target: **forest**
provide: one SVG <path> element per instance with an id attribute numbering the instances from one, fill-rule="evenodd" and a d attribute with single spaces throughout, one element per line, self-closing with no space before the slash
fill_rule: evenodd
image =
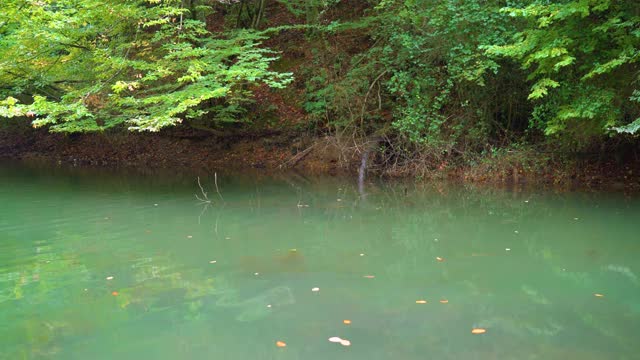
<path id="1" fill-rule="evenodd" d="M 98 359 L 351 360 L 640 359 L 640 119 L 640 0 L 0 0 L 0 359 Z"/>
<path id="2" fill-rule="evenodd" d="M 295 163 L 318 142 L 332 142 L 344 167 L 371 153 L 371 166 L 383 173 L 418 176 L 449 169 L 470 168 L 526 173 L 552 167 L 612 164 L 623 170 L 638 162 L 640 122 L 640 6 L 635 0 L 155 0 L 7 0 L 0 15 L 0 116 L 5 136 L 25 135 L 25 123 L 36 133 L 62 133 L 66 137 L 99 135 L 108 139 L 127 133 L 155 133 L 156 137 L 184 130 L 211 135 L 210 140 L 260 138 L 276 133 L 293 134 L 280 142 Z M 295 149 L 286 148 L 301 138 L 306 139 Z"/>

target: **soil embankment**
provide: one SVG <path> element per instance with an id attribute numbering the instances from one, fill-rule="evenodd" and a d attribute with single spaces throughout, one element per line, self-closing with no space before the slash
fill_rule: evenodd
<path id="1" fill-rule="evenodd" d="M 0 129 L 0 158 L 79 166 L 118 167 L 146 169 L 169 169 L 211 172 L 215 171 L 253 169 L 266 173 L 294 169 L 305 174 L 357 174 L 361 153 L 356 146 L 349 146 L 329 137 L 311 137 L 294 132 L 268 131 L 251 134 L 245 133 L 220 137 L 200 130 L 175 128 L 157 133 L 134 133 L 126 132 L 75 134 L 54 134 L 39 129 Z M 549 184 L 566 187 L 615 188 L 635 191 L 640 189 L 640 162 L 629 159 L 618 161 L 614 159 L 578 159 L 558 161 L 542 160 L 542 155 L 528 154 L 510 154 L 499 158 L 483 159 L 475 165 L 443 166 L 439 164 L 423 164 L 423 168 L 399 172 L 376 162 L 376 155 L 372 154 L 368 170 L 370 174 L 417 179 L 421 181 L 444 179 L 493 184 Z"/>
<path id="2" fill-rule="evenodd" d="M 339 157 L 336 151 L 329 146 L 320 147 L 316 145 L 322 139 L 312 139 L 295 134 L 275 131 L 252 134 L 232 135 L 220 137 L 203 131 L 180 129 L 175 128 L 157 133 L 132 133 L 128 132 L 73 134 L 59 134 L 38 130 L 20 130 L 10 129 L 0 130 L 0 158 L 29 161 L 35 161 L 82 166 L 189 169 L 212 171 L 219 169 L 232 169 L 253 168 L 272 171 L 290 168 L 295 168 L 312 173 L 334 173 L 345 171 L 349 167 L 339 163 Z"/>

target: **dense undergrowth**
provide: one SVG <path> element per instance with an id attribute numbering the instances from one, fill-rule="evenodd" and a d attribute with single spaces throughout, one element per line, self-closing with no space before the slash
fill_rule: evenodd
<path id="1" fill-rule="evenodd" d="M 9 0 L 0 20 L 0 116 L 22 118 L 34 126 L 65 133 L 125 130 L 155 132 L 174 126 L 208 132 L 219 137 L 272 130 L 325 139 L 341 153 L 339 163 L 345 166 L 371 152 L 371 168 L 388 174 L 430 177 L 440 173 L 462 172 L 464 177 L 483 178 L 489 172 L 512 178 L 555 171 L 569 174 L 582 167 L 598 164 L 622 167 L 639 161 L 637 133 L 640 128 L 640 7 L 633 0 L 488 0 L 109 0 L 49 0 L 41 1 Z"/>

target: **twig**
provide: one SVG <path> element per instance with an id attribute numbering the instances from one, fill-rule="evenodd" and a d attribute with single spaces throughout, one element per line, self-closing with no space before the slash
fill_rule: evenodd
<path id="1" fill-rule="evenodd" d="M 216 190 L 221 200 L 224 202 L 224 199 L 219 190 L 217 182 L 217 173 L 214 173 L 214 182 Z"/>
<path id="2" fill-rule="evenodd" d="M 198 196 L 198 194 L 195 194 L 196 199 L 200 201 L 200 205 L 204 205 L 202 210 L 198 217 L 198 224 L 200 224 L 202 215 L 208 210 L 208 208 L 213 206 L 213 201 L 208 198 L 208 193 L 204 189 L 202 185 L 199 177 L 197 177 L 197 182 L 201 192 L 202 196 Z M 217 182 L 217 173 L 214 173 L 214 182 L 216 191 L 218 195 L 222 201 L 222 207 L 226 206 L 225 205 L 224 199 L 219 189 Z M 218 222 L 219 214 L 216 220 L 215 231 L 217 235 L 217 232 Z"/>
<path id="3" fill-rule="evenodd" d="M 203 206 L 202 210 L 199 215 L 198 218 L 198 224 L 202 223 L 201 222 L 201 219 L 202 215 L 206 212 L 211 204 L 209 203 L 205 203 L 205 206 Z"/>
<path id="4" fill-rule="evenodd" d="M 210 204 L 211 202 L 211 201 L 208 197 L 208 193 L 204 191 L 204 190 L 201 184 L 200 179 L 201 178 L 197 177 L 197 182 L 203 196 L 202 198 L 195 194 L 195 197 L 202 203 Z M 216 188 L 217 190 L 217 186 L 216 184 Z"/>
<path id="5" fill-rule="evenodd" d="M 367 100 L 371 91 L 380 78 L 386 74 L 388 70 L 385 70 L 377 76 L 371 84 L 367 92 L 363 101 L 360 117 L 362 127 L 364 120 L 364 115 L 366 108 Z"/>

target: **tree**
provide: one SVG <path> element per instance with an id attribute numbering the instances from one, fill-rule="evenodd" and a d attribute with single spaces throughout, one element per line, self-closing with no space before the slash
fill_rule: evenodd
<path id="1" fill-rule="evenodd" d="M 577 0 L 573 1 L 534 1 L 526 6 L 502 8 L 501 12 L 524 22 L 522 30 L 513 34 L 510 44 L 493 44 L 487 47 L 488 54 L 509 57 L 518 61 L 528 73 L 528 80 L 532 82 L 529 99 L 535 102 L 531 125 L 541 128 L 548 134 L 561 134 L 570 140 L 583 141 L 590 136 L 605 133 L 611 129 L 634 132 L 640 128 L 640 110 L 637 87 L 640 53 L 640 8 L 634 1 L 618 0 Z"/>
<path id="2" fill-rule="evenodd" d="M 260 46 L 264 37 L 253 31 L 241 31 L 225 34 L 214 34 L 208 31 L 203 21 L 192 17 L 192 11 L 179 0 L 53 0 L 38 2 L 14 0 L 0 18 L 0 30 L 3 35 L 0 41 L 0 80 L 3 85 L 0 96 L 6 97 L 0 104 L 0 116 L 30 116 L 34 127 L 47 126 L 53 131 L 71 132 L 100 130 L 125 124 L 132 130 L 153 131 L 185 121 L 206 121 L 213 122 L 236 121 L 244 103 L 250 99 L 250 85 L 264 83 L 272 87 L 282 87 L 291 81 L 291 74 L 271 71 L 268 64 L 278 57 L 274 52 Z"/>

